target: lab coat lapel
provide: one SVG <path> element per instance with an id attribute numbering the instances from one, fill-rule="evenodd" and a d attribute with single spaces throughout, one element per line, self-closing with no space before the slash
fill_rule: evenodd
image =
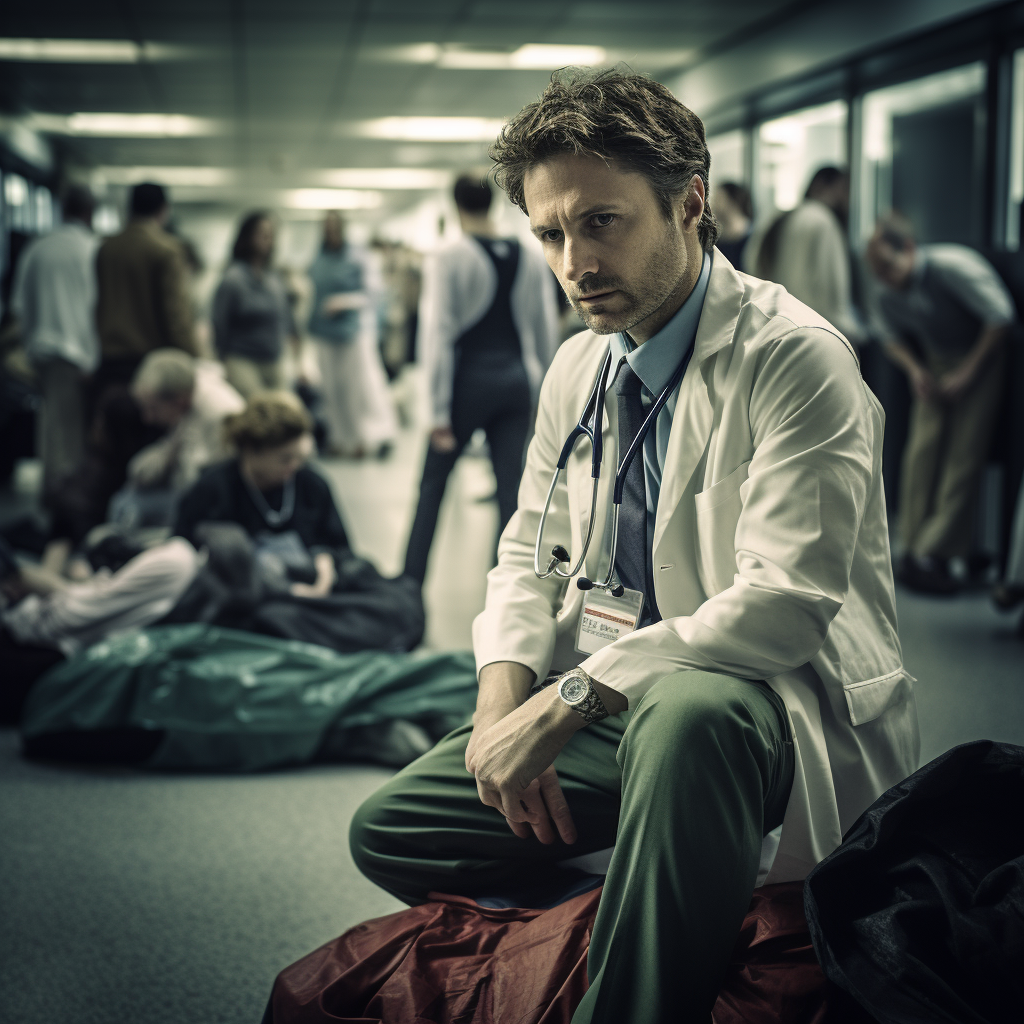
<path id="1" fill-rule="evenodd" d="M 669 549 L 674 538 L 666 535 L 668 525 L 708 444 L 713 426 L 713 412 L 705 381 L 706 363 L 732 342 L 738 320 L 743 291 L 738 275 L 725 258 L 716 250 L 710 279 L 694 344 L 694 353 L 680 386 L 670 432 L 653 539 L 654 560 L 674 561 Z"/>

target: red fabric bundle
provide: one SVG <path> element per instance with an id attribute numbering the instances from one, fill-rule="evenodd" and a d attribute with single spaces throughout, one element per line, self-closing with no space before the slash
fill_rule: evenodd
<path id="1" fill-rule="evenodd" d="M 277 978 L 265 1021 L 274 1024 L 567 1024 L 587 987 L 586 956 L 601 889 L 597 889 L 548 910 L 482 908 L 467 898 L 435 894 L 429 903 L 359 925 L 282 971 Z M 726 981 L 712 1015 L 715 1024 L 827 1024 L 826 983 L 811 945 L 804 914 L 800 882 L 758 888 L 743 924 Z"/>

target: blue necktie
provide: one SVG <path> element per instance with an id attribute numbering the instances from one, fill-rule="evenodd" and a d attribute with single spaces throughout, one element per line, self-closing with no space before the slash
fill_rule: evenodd
<path id="1" fill-rule="evenodd" d="M 647 509 L 643 446 L 636 453 L 625 477 L 621 503 L 615 568 L 619 581 L 627 588 L 639 591 L 645 595 L 645 602 L 639 625 L 644 625 L 661 620 L 655 597 L 647 535 Z M 641 395 L 642 382 L 628 363 L 624 361 L 619 368 L 614 385 L 618 400 L 618 445 L 620 464 L 629 446 L 638 434 L 645 418 Z"/>

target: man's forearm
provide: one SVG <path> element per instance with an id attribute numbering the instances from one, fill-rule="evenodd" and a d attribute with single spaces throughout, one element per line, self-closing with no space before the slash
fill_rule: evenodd
<path id="1" fill-rule="evenodd" d="M 477 702 L 477 714 L 489 717 L 503 717 L 526 701 L 529 696 L 530 688 L 536 677 L 534 672 L 526 666 L 515 662 L 494 662 L 483 667 L 479 674 L 479 690 Z"/>
<path id="2" fill-rule="evenodd" d="M 973 347 L 965 358 L 965 362 L 975 371 L 979 369 L 1002 342 L 1007 332 L 1007 325 L 991 325 L 984 327 Z"/>
<path id="3" fill-rule="evenodd" d="M 890 340 L 885 343 L 885 351 L 890 360 L 895 363 L 909 375 L 920 367 L 919 362 L 907 345 L 894 340 Z"/>

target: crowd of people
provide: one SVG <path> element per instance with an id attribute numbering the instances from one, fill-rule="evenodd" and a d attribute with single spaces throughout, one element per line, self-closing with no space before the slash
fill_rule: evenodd
<path id="1" fill-rule="evenodd" d="M 165 188 L 148 182 L 130 190 L 128 226 L 101 242 L 92 232 L 93 198 L 86 188 L 72 186 L 64 196 L 62 225 L 24 251 L 14 284 L 10 318 L 38 394 L 37 455 L 42 465 L 41 512 L 26 546 L 25 522 L 9 524 L 0 540 L 3 586 L 0 638 L 19 680 L 8 703 L 14 706 L 44 669 L 98 641 L 155 625 L 196 621 L 324 644 L 340 651 L 411 651 L 423 635 L 422 584 L 445 481 L 474 430 L 485 430 L 495 471 L 501 528 L 512 515 L 538 386 L 560 340 L 555 284 L 539 255 L 499 235 L 488 215 L 493 193 L 486 181 L 465 175 L 454 189 L 464 237 L 427 258 L 421 297 L 418 271 L 399 246 L 350 244 L 339 213 L 324 215 L 320 250 L 300 283 L 274 265 L 276 220 L 265 210 L 243 217 L 209 311 L 209 344 L 199 327 L 188 250 L 169 229 L 170 203 Z M 311 457 L 388 458 L 399 424 L 389 381 L 416 351 L 428 383 L 431 429 L 419 501 L 402 576 L 387 580 L 354 552 L 327 480 L 308 464 Z M 303 338 L 313 346 L 320 375 L 314 388 L 303 374 Z"/>

